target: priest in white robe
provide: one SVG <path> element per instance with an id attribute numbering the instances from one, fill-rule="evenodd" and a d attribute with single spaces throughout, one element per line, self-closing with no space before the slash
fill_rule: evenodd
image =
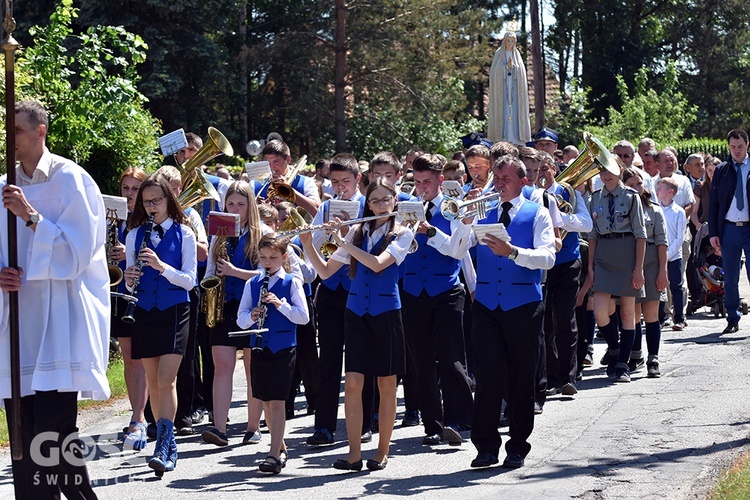
<path id="1" fill-rule="evenodd" d="M 13 462 L 14 485 L 17 498 L 59 498 L 60 492 L 69 498 L 95 498 L 80 451 L 73 451 L 82 444 L 77 438 L 77 401 L 79 397 L 103 400 L 110 396 L 106 373 L 108 356 L 110 309 L 109 286 L 105 248 L 105 211 L 99 188 L 88 173 L 72 161 L 50 153 L 45 144 L 48 121 L 45 109 L 37 101 L 21 101 L 16 104 L 16 185 L 8 185 L 5 177 L 0 178 L 3 206 L 0 212 L 0 288 L 3 292 L 0 304 L 0 400 L 10 406 L 9 291 L 18 291 L 20 324 L 21 407 L 23 460 Z M 18 270 L 8 267 L 7 209 L 16 215 L 18 239 Z M 32 443 L 34 436 L 48 431 L 55 437 Z"/>

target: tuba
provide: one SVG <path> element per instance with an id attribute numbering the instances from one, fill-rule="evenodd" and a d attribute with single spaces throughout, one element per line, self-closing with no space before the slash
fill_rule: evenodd
<path id="1" fill-rule="evenodd" d="M 307 156 L 303 155 L 294 166 L 288 167 L 287 172 L 282 179 L 270 182 L 267 193 L 267 199 L 272 200 L 278 198 L 288 202 L 295 203 L 296 199 L 296 195 L 294 190 L 291 185 L 295 178 L 306 165 Z"/>
<path id="2" fill-rule="evenodd" d="M 206 143 L 188 160 L 181 166 L 182 172 L 182 192 L 178 198 L 178 202 L 184 210 L 207 199 L 220 200 L 220 196 L 212 184 L 201 170 L 201 166 L 220 154 L 232 157 L 233 153 L 232 146 L 222 133 L 212 126 L 208 128 L 209 137 Z"/>
<path id="3" fill-rule="evenodd" d="M 601 172 L 605 170 L 616 176 L 620 176 L 620 168 L 616 160 L 599 139 L 587 132 L 583 132 L 584 150 L 569 166 L 559 173 L 555 180 L 568 192 L 570 201 L 569 203 L 560 195 L 555 195 L 559 210 L 564 213 L 569 214 L 575 213 L 577 203 L 576 188 Z M 567 231 L 560 229 L 560 236 L 562 240 L 567 236 Z"/>
<path id="4" fill-rule="evenodd" d="M 225 284 L 226 278 L 223 276 L 206 276 L 200 283 L 203 293 L 201 300 L 200 309 L 205 315 L 207 328 L 214 328 L 224 320 Z M 227 247 L 227 236 L 217 236 L 217 244 L 219 245 L 217 253 L 217 261 L 221 259 L 227 260 L 228 256 Z"/>

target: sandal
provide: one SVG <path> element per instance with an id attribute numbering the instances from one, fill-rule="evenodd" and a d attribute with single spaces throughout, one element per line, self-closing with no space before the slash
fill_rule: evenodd
<path id="1" fill-rule="evenodd" d="M 284 449 L 280 451 L 279 461 L 281 462 L 282 468 L 286 467 L 286 466 L 288 459 L 288 453 L 287 449 Z"/>
<path id="2" fill-rule="evenodd" d="M 262 473 L 263 472 L 275 474 L 279 474 L 283 466 L 281 461 L 275 457 L 268 455 L 261 464 L 260 462 L 259 469 Z"/>

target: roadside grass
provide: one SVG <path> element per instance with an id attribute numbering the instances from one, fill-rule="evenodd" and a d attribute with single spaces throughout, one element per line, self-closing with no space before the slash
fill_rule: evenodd
<path id="1" fill-rule="evenodd" d="M 87 409 L 105 406 L 110 402 L 125 396 L 127 393 L 124 377 L 123 359 L 118 356 L 110 360 L 107 371 L 107 377 L 109 382 L 111 393 L 109 400 L 105 401 L 99 401 L 85 400 L 77 402 L 79 409 Z M 6 416 L 4 409 L 0 409 L 0 447 L 5 447 L 9 445 L 9 440 Z"/>
<path id="2" fill-rule="evenodd" d="M 750 497 L 750 452 L 747 452 L 741 457 L 726 471 L 720 477 L 718 482 L 711 491 L 710 500 L 743 500 Z"/>

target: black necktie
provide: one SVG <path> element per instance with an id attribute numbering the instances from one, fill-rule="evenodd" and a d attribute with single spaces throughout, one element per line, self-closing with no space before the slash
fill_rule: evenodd
<path id="1" fill-rule="evenodd" d="M 432 218 L 432 210 L 435 205 L 430 201 L 427 204 L 425 211 L 425 219 L 428 223 Z"/>
<path id="2" fill-rule="evenodd" d="M 737 180 L 735 192 L 735 196 L 737 209 L 741 211 L 744 209 L 745 205 L 744 201 L 745 197 L 744 190 L 744 180 L 742 177 L 741 166 L 742 168 L 743 163 L 735 163 Z"/>
<path id="3" fill-rule="evenodd" d="M 511 222 L 510 215 L 510 211 L 513 206 L 512 202 L 505 202 L 501 204 L 502 210 L 501 214 L 499 218 L 499 223 L 502 223 L 507 229 Z"/>
<path id="4" fill-rule="evenodd" d="M 164 234 L 164 230 L 160 224 L 156 224 L 158 225 L 154 226 L 154 229 L 159 236 L 159 238 L 163 238 Z"/>

